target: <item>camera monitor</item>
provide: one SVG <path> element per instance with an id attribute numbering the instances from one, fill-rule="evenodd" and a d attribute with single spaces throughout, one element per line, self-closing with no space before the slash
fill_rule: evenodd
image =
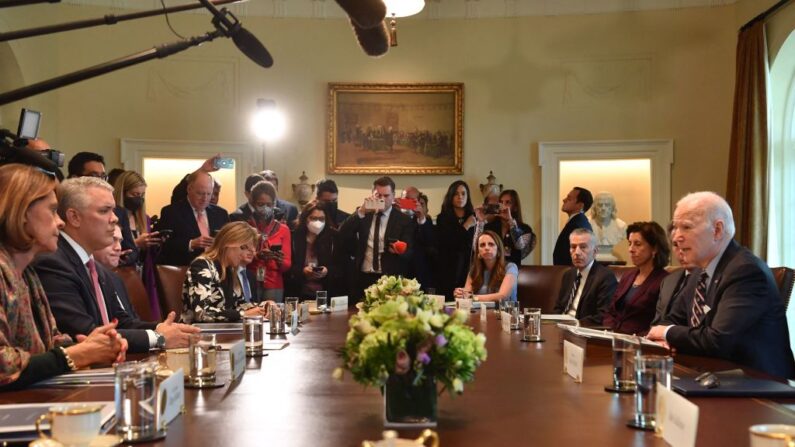
<path id="1" fill-rule="evenodd" d="M 38 134 L 41 116 L 40 112 L 30 110 L 23 108 L 20 115 L 17 137 L 21 139 L 36 139 Z"/>

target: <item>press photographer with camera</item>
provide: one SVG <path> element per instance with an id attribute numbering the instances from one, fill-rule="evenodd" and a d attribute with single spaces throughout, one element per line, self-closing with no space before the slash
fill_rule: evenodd
<path id="1" fill-rule="evenodd" d="M 253 185 L 248 196 L 248 204 L 241 207 L 230 216 L 232 221 L 242 221 L 246 222 L 257 230 L 260 236 L 258 241 L 256 258 L 248 265 L 248 269 L 254 273 L 257 281 L 258 289 L 262 291 L 257 300 L 266 299 L 281 303 L 284 298 L 284 285 L 283 274 L 289 270 L 292 264 L 292 246 L 290 229 L 276 218 L 275 207 L 276 192 L 274 187 L 270 182 L 262 180 Z"/>
<path id="2" fill-rule="evenodd" d="M 478 235 L 485 231 L 491 231 L 500 236 L 504 249 L 505 260 L 519 266 L 522 260 L 530 254 L 536 245 L 536 236 L 531 227 L 523 222 L 520 200 L 518 194 L 514 189 L 503 190 L 498 197 L 498 203 L 486 203 L 482 208 L 482 212 L 487 221 L 482 227 L 478 226 Z"/>
<path id="3" fill-rule="evenodd" d="M 400 198 L 395 201 L 404 213 L 412 217 L 416 225 L 415 232 L 415 246 L 409 276 L 416 278 L 426 293 L 434 293 L 437 286 L 434 275 L 434 267 L 438 253 L 436 241 L 436 230 L 432 220 L 428 215 L 427 209 L 428 197 L 413 186 L 407 186 L 403 191 Z"/>

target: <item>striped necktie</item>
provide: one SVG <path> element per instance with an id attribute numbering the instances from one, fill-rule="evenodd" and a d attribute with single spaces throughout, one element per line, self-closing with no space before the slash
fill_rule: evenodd
<path id="1" fill-rule="evenodd" d="M 707 288 L 708 273 L 702 272 L 700 276 L 694 296 L 690 321 L 691 327 L 697 327 L 702 320 L 705 314 L 706 300 L 705 300 Z"/>
<path id="2" fill-rule="evenodd" d="M 572 309 L 577 292 L 578 291 L 582 276 L 581 272 L 578 269 L 575 281 L 571 290 L 569 298 L 568 303 L 564 312 L 564 313 L 568 313 L 577 309 Z"/>

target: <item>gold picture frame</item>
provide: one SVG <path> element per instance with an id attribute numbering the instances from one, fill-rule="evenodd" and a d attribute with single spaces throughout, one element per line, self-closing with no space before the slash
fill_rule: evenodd
<path id="1" fill-rule="evenodd" d="M 400 84 L 328 83 L 327 170 L 329 174 L 427 174 L 458 175 L 463 174 L 463 83 L 406 83 Z"/>

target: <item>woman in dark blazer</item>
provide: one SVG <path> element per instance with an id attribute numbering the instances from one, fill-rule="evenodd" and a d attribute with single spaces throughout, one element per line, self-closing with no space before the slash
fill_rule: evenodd
<path id="1" fill-rule="evenodd" d="M 464 181 L 458 180 L 450 185 L 443 201 L 441 212 L 437 218 L 438 263 L 437 280 L 439 287 L 438 293 L 444 295 L 451 299 L 455 288 L 464 287 L 469 270 L 470 262 L 473 251 L 473 240 L 477 221 L 468 186 Z"/>
<path id="2" fill-rule="evenodd" d="M 292 237 L 292 262 L 290 270 L 285 274 L 287 294 L 304 299 L 314 299 L 317 291 L 322 290 L 337 292 L 336 279 L 339 275 L 340 271 L 335 264 L 333 255 L 334 241 L 336 237 L 336 230 L 332 227 L 333 221 L 330 217 L 323 202 L 311 201 L 305 205 L 296 222 Z"/>
<path id="3" fill-rule="evenodd" d="M 628 226 L 627 231 L 630 257 L 636 269 L 623 275 L 603 320 L 603 324 L 616 332 L 641 335 L 646 334 L 654 317 L 659 296 L 660 285 L 667 272 L 665 268 L 670 258 L 670 249 L 667 236 L 662 227 L 655 222 L 636 222 Z"/>

